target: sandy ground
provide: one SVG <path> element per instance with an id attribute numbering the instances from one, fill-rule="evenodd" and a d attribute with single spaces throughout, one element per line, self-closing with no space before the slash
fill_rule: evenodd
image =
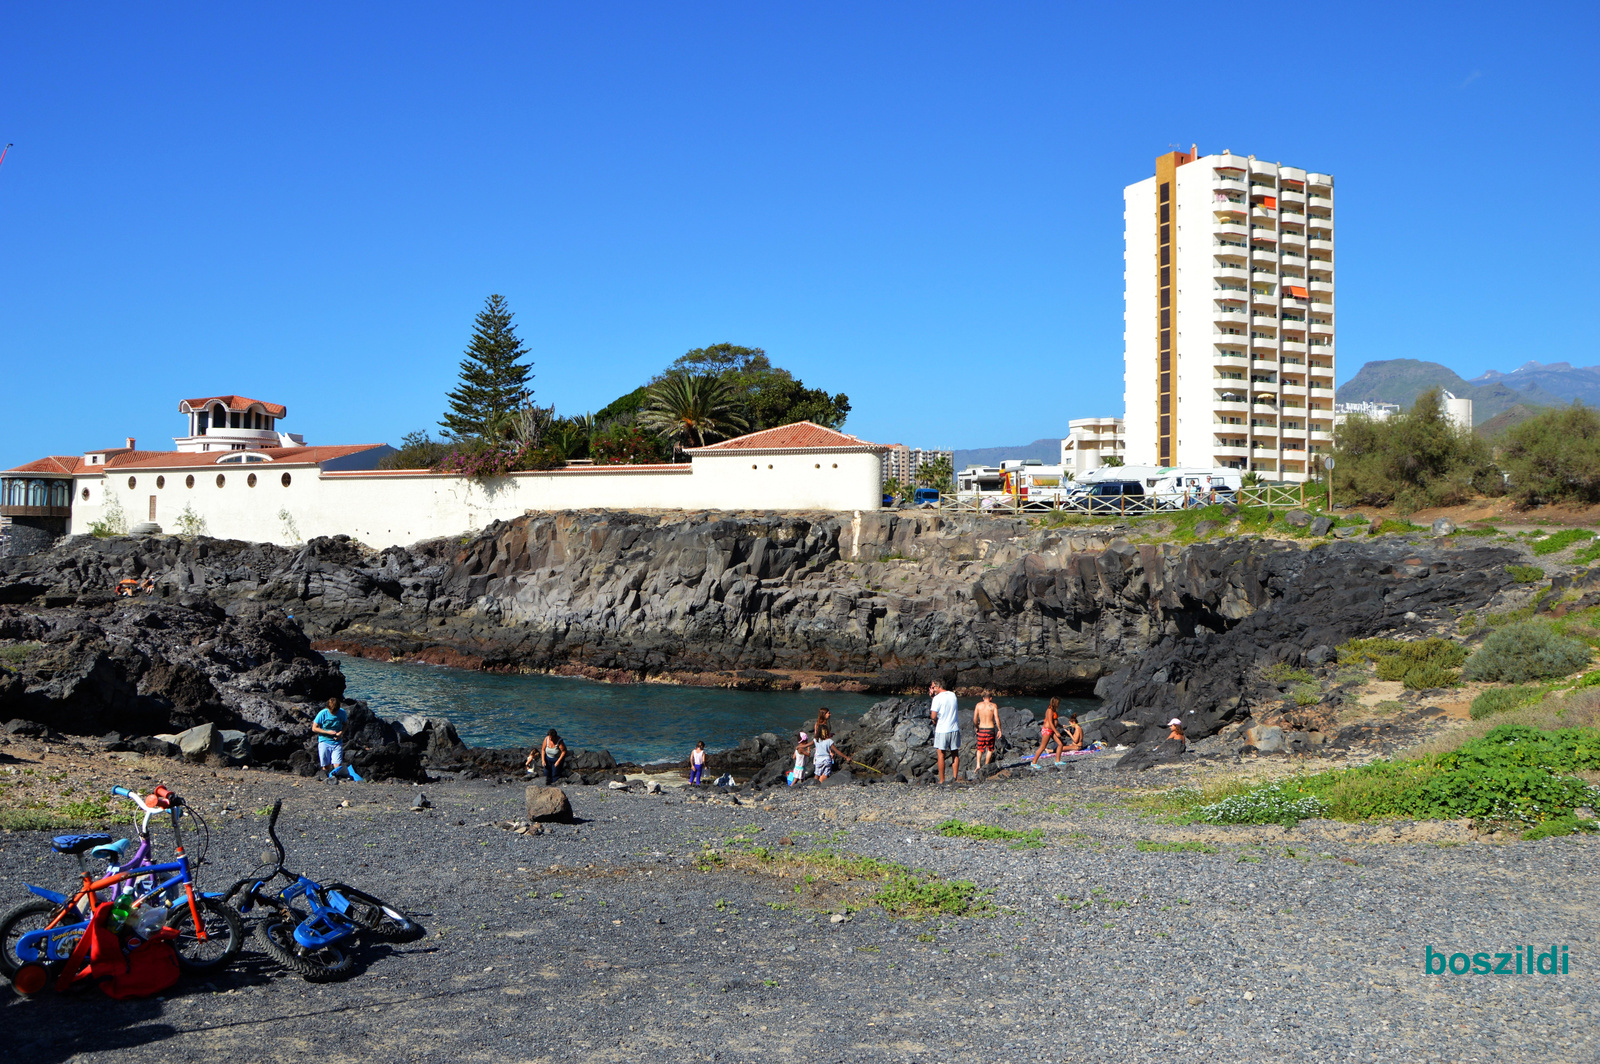
<path id="1" fill-rule="evenodd" d="M 580 822 L 530 837 L 497 826 L 522 812 L 523 788 L 484 781 L 336 786 L 250 771 L 200 768 L 14 743 L 0 748 L 0 780 L 18 781 L 31 769 L 79 792 L 164 781 L 185 793 L 213 824 L 206 885 L 222 885 L 248 870 L 263 841 L 261 810 L 281 796 L 291 865 L 322 879 L 345 878 L 417 913 L 429 934 L 415 944 L 368 947 L 352 980 L 320 987 L 277 972 L 252 948 L 231 971 L 150 1000 L 116 1003 L 96 993 L 19 999 L 0 989 L 0 1019 L 10 1060 L 220 1060 L 629 1061 L 1264 1060 L 1593 1061 L 1600 947 L 1600 843 L 1586 837 L 1516 844 L 1477 840 L 1464 824 L 1354 826 L 1316 821 L 1296 829 L 1180 827 L 1138 814 L 1129 805 L 1144 788 L 1197 781 L 1224 769 L 1214 763 L 1165 768 L 1130 778 L 1096 762 L 956 788 L 892 785 L 783 791 L 761 800 L 569 790 Z M 889 860 L 976 885 L 982 911 L 918 918 L 892 915 L 869 900 L 877 884 L 832 873 L 804 856 L 823 851 Z M 1424 951 L 1501 953 L 1525 944 L 1568 946 L 1570 973 L 1551 976 L 1427 974 Z M 73 863 L 49 851 L 46 832 L 0 832 L 0 899 L 22 898 L 25 879 L 65 886 Z M 950 818 L 1038 833 L 1036 847 L 938 834 Z M 770 861 L 750 855 L 755 844 L 782 856 Z M 1153 842 L 1199 847 L 1152 853 Z M 434 808 L 411 811 L 420 790 Z"/>

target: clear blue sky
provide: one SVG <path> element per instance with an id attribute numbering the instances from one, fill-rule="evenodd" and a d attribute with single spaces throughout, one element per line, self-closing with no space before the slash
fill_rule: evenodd
<path id="1" fill-rule="evenodd" d="M 675 4 L 5 5 L 0 14 L 0 142 L 17 142 L 0 171 L 0 363 L 4 366 L 0 466 L 138 437 L 142 446 L 171 446 L 182 396 L 234 392 L 289 405 L 289 428 L 318 443 L 388 441 L 436 422 L 476 312 L 489 292 L 506 294 L 535 358 L 537 398 L 565 413 L 597 409 L 691 347 L 722 341 L 760 346 L 810 384 L 851 395 L 850 430 L 876 441 L 967 448 L 1062 435 L 1070 417 L 1121 413 L 1121 191 L 1173 145 L 1232 150 L 1334 173 L 1338 188 L 1340 380 L 1370 358 L 1437 359 L 1467 376 L 1532 360 L 1596 363 L 1598 5 L 1311 5 L 1221 8 L 1191 4 Z"/>

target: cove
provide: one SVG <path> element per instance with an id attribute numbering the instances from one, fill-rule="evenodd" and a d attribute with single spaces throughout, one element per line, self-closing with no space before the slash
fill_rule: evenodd
<path id="1" fill-rule="evenodd" d="M 347 696 L 364 700 L 376 714 L 388 720 L 414 713 L 450 719 L 464 743 L 486 747 L 531 747 L 553 726 L 572 749 L 607 749 L 619 761 L 685 760 L 696 741 L 705 740 L 709 751 L 734 747 L 749 736 L 769 731 L 783 736 L 814 720 L 818 706 L 828 706 L 837 721 L 853 720 L 886 695 L 815 691 L 751 691 L 656 684 L 612 684 L 539 674 L 500 674 L 429 665 L 385 662 L 329 653 L 347 677 Z M 998 703 L 1031 710 L 1041 718 L 1047 699 L 1000 697 Z M 1063 712 L 1089 710 L 1097 699 L 1063 699 Z M 962 697 L 961 706 L 970 708 L 977 699 Z"/>

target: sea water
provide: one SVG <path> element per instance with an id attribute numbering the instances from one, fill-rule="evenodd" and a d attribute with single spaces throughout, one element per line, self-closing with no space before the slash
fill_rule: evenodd
<path id="1" fill-rule="evenodd" d="M 364 700 L 378 716 L 388 720 L 412 713 L 449 718 L 464 742 L 474 746 L 531 748 L 553 727 L 571 749 L 607 749 L 618 761 L 686 760 L 695 742 L 703 740 L 712 751 L 734 747 L 751 735 L 770 731 L 784 738 L 814 721 L 818 707 L 827 706 L 837 721 L 855 719 L 886 696 L 817 691 L 750 691 L 657 684 L 612 684 L 535 674 L 497 674 L 437 666 L 381 662 L 330 653 L 347 678 L 347 696 Z M 1043 714 L 1046 698 L 997 698 L 997 702 Z M 1062 713 L 1098 705 L 1094 699 L 1063 699 Z M 962 698 L 961 705 L 969 709 L 977 699 Z"/>

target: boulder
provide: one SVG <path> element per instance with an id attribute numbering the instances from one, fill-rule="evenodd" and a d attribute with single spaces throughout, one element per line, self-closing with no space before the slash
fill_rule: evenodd
<path id="1" fill-rule="evenodd" d="M 1318 666 L 1334 659 L 1336 655 L 1333 647 L 1326 644 L 1317 644 L 1305 653 L 1305 663 L 1312 666 Z"/>
<path id="2" fill-rule="evenodd" d="M 1201 520 L 1194 525 L 1193 534 L 1196 539 L 1201 539 L 1207 536 L 1221 526 L 1221 522 L 1210 520 Z"/>
<path id="3" fill-rule="evenodd" d="M 1115 767 L 1121 769 L 1146 770 L 1159 764 L 1180 759 L 1185 751 L 1184 743 L 1171 739 L 1162 739 L 1154 742 L 1140 743 L 1118 760 Z"/>
<path id="4" fill-rule="evenodd" d="M 352 763 L 363 778 L 371 781 L 393 779 L 411 782 L 427 782 L 429 778 L 422 764 L 422 759 L 416 746 L 410 743 L 382 745 L 359 750 L 349 755 Z"/>
<path id="5" fill-rule="evenodd" d="M 1361 534 L 1364 530 L 1361 526 L 1355 525 L 1340 525 L 1331 530 L 1334 537 L 1342 540 L 1351 538 Z"/>
<path id="6" fill-rule="evenodd" d="M 192 761 L 202 761 L 212 757 L 224 756 L 223 741 L 220 729 L 213 723 L 207 723 L 187 730 L 175 736 L 175 743 L 185 758 Z"/>
<path id="7" fill-rule="evenodd" d="M 34 721 L 19 719 L 14 719 L 7 722 L 4 727 L 5 734 L 29 738 L 43 738 L 48 734 L 49 730 L 46 725 Z"/>
<path id="8" fill-rule="evenodd" d="M 1300 509 L 1291 509 L 1284 516 L 1285 523 L 1296 528 L 1308 528 L 1313 521 L 1312 514 Z"/>
<path id="9" fill-rule="evenodd" d="M 1310 522 L 1309 529 L 1314 536 L 1326 536 L 1333 527 L 1334 523 L 1332 519 L 1326 516 L 1317 516 Z"/>
<path id="10" fill-rule="evenodd" d="M 1259 753 L 1275 753 L 1282 752 L 1285 748 L 1285 741 L 1283 729 L 1277 726 L 1258 726 L 1247 729 L 1245 736 L 1247 744 L 1254 746 Z"/>
<path id="11" fill-rule="evenodd" d="M 609 751 L 578 750 L 569 752 L 563 767 L 573 772 L 585 773 L 608 772 L 617 768 L 617 763 Z"/>
<path id="12" fill-rule="evenodd" d="M 247 761 L 251 758 L 252 749 L 250 741 L 245 732 L 236 730 L 220 730 L 219 734 L 222 749 L 229 758 L 242 762 Z"/>
<path id="13" fill-rule="evenodd" d="M 175 744 L 157 737 L 139 737 L 125 741 L 124 745 L 126 749 L 148 756 L 158 756 L 176 758 L 182 756 L 182 751 Z"/>
<path id="14" fill-rule="evenodd" d="M 1440 517 L 1433 521 L 1431 525 L 1431 531 L 1434 536 L 1446 536 L 1455 532 L 1457 527 L 1453 521 L 1445 517 Z"/>
<path id="15" fill-rule="evenodd" d="M 570 801 L 564 790 L 556 787 L 530 787 L 525 790 L 526 818 L 529 822 L 548 821 L 570 822 L 573 817 Z"/>

